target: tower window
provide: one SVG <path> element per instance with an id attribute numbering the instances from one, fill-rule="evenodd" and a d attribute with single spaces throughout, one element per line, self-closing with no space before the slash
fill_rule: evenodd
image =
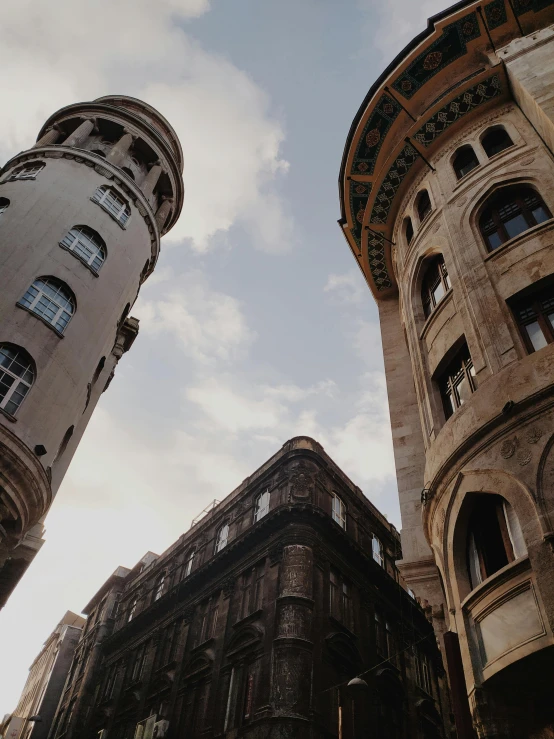
<path id="1" fill-rule="evenodd" d="M 135 180 L 135 176 L 133 172 L 130 168 L 126 167 L 122 167 L 121 170 L 123 172 L 130 178 L 133 180 Z"/>
<path id="2" fill-rule="evenodd" d="M 154 596 L 153 600 L 155 601 L 159 600 L 162 596 L 164 591 L 164 586 L 166 577 L 166 573 L 164 571 L 159 577 L 156 582 L 154 590 Z"/>
<path id="3" fill-rule="evenodd" d="M 269 512 L 270 496 L 269 491 L 266 491 L 257 496 L 255 504 L 254 521 L 257 522 Z"/>
<path id="4" fill-rule="evenodd" d="M 373 558 L 381 567 L 385 567 L 385 563 L 384 552 L 382 543 L 377 536 L 373 535 L 372 540 L 372 554 Z"/>
<path id="5" fill-rule="evenodd" d="M 34 362 L 28 353 L 21 348 L 14 345 L 4 343 L 0 345 L 0 408 L 13 416 L 23 401 L 35 379 Z"/>
<path id="6" fill-rule="evenodd" d="M 451 287 L 450 279 L 442 256 L 439 256 L 430 263 L 425 274 L 422 285 L 422 301 L 425 317 L 429 317 L 433 311 Z"/>
<path id="7" fill-rule="evenodd" d="M 475 372 L 467 344 L 464 343 L 444 373 L 440 380 L 440 386 L 446 418 L 450 418 L 455 411 L 464 404 L 476 388 Z"/>
<path id="8" fill-rule="evenodd" d="M 475 168 L 479 166 L 479 162 L 472 147 L 468 145 L 459 148 L 453 160 L 453 167 L 458 179 L 462 178 Z"/>
<path id="9" fill-rule="evenodd" d="M 543 348 L 548 344 L 554 343 L 554 283 L 551 283 L 548 287 L 512 302 L 512 309 L 527 348 L 530 353 Z"/>
<path id="10" fill-rule="evenodd" d="M 127 618 L 127 622 L 129 622 L 133 619 L 136 614 L 140 598 L 139 599 L 139 595 L 135 595 L 131 601 L 129 607 Z"/>
<path id="11" fill-rule="evenodd" d="M 422 190 L 418 196 L 417 201 L 417 209 L 420 222 L 421 224 L 432 211 L 432 207 L 430 197 L 427 190 Z"/>
<path id="12" fill-rule="evenodd" d="M 72 252 L 97 274 L 106 258 L 106 248 L 104 242 L 97 232 L 85 226 L 74 226 L 66 235 L 59 244 Z"/>
<path id="13" fill-rule="evenodd" d="M 32 180 L 36 179 L 37 174 L 45 167 L 44 163 L 40 162 L 34 162 L 25 165 L 15 170 L 9 178 L 9 181 L 22 180 Z"/>
<path id="14" fill-rule="evenodd" d="M 129 220 L 131 213 L 130 208 L 126 201 L 112 188 L 108 186 L 100 186 L 96 191 L 92 198 L 93 201 L 97 203 L 117 221 L 121 226 L 125 226 Z"/>
<path id="15" fill-rule="evenodd" d="M 195 555 L 195 550 L 191 550 L 186 559 L 184 566 L 183 577 L 188 577 L 191 573 L 194 561 Z"/>
<path id="16" fill-rule="evenodd" d="M 229 524 L 224 524 L 218 531 L 217 533 L 215 547 L 215 553 L 217 553 L 223 549 L 227 545 L 229 536 Z"/>
<path id="17" fill-rule="evenodd" d="M 332 497 L 332 518 L 341 528 L 346 529 L 346 508 L 341 498 L 333 492 Z"/>
<path id="18" fill-rule="evenodd" d="M 517 236 L 530 228 L 550 219 L 552 216 L 539 194 L 529 186 L 513 186 L 501 189 L 489 199 L 479 221 L 480 229 L 490 251 L 495 249 L 505 242 Z"/>
<path id="19" fill-rule="evenodd" d="M 503 127 L 496 127 L 488 130 L 483 137 L 481 142 L 484 150 L 489 158 L 514 145 L 509 135 Z"/>
<path id="20" fill-rule="evenodd" d="M 18 303 L 39 316 L 47 323 L 53 326 L 60 333 L 62 334 L 75 311 L 75 303 L 69 288 L 63 282 L 51 277 L 37 278 Z"/>
<path id="21" fill-rule="evenodd" d="M 414 230 L 411 218 L 407 217 L 405 221 L 405 235 L 408 246 L 410 244 L 413 238 L 414 234 Z"/>
<path id="22" fill-rule="evenodd" d="M 499 495 L 480 495 L 469 521 L 467 545 L 468 571 L 472 589 L 509 563 L 527 554 L 527 550 L 519 521 L 515 512 L 509 503 Z"/>
<path id="23" fill-rule="evenodd" d="M 0 215 L 5 212 L 8 208 L 10 204 L 10 200 L 4 197 L 1 197 L 0 200 Z"/>

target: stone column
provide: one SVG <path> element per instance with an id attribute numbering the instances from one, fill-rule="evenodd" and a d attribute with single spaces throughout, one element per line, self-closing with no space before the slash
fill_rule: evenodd
<path id="1" fill-rule="evenodd" d="M 149 198 L 152 194 L 159 180 L 162 170 L 161 162 L 157 161 L 152 166 L 144 178 L 140 186 L 145 197 Z"/>
<path id="2" fill-rule="evenodd" d="M 122 164 L 130 149 L 137 137 L 125 130 L 121 137 L 114 145 L 106 158 L 107 161 L 117 166 Z"/>
<path id="3" fill-rule="evenodd" d="M 85 141 L 93 130 L 95 125 L 94 119 L 88 118 L 89 119 L 84 119 L 74 132 L 65 139 L 62 143 L 65 146 L 79 148 Z"/>
<path id="4" fill-rule="evenodd" d="M 46 132 L 36 143 L 33 148 L 37 148 L 56 144 L 59 138 L 61 132 L 58 126 L 54 125 L 46 131 Z"/>
<path id="5" fill-rule="evenodd" d="M 156 213 L 156 221 L 160 232 L 162 231 L 166 221 L 172 209 L 173 205 L 173 199 L 166 196 L 162 197 L 162 202 Z"/>
<path id="6" fill-rule="evenodd" d="M 312 615 L 314 604 L 312 597 L 313 589 L 313 552 L 309 546 L 299 545 L 289 545 L 284 547 L 281 567 L 280 594 L 277 600 L 276 629 L 273 643 L 272 676 L 272 689 L 271 702 L 275 717 L 292 720 L 297 726 L 298 721 L 306 722 L 306 736 L 310 728 L 313 661 L 313 643 L 311 639 Z"/>

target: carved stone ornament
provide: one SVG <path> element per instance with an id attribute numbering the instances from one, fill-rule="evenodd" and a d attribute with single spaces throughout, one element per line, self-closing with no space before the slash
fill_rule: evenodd
<path id="1" fill-rule="evenodd" d="M 530 451 L 520 451 L 517 456 L 517 460 L 520 466 L 526 466 L 531 461 L 532 455 Z"/>
<path id="2" fill-rule="evenodd" d="M 502 444 L 500 448 L 500 453 L 503 458 L 507 459 L 511 458 L 514 454 L 516 450 L 517 445 L 515 440 L 505 440 Z"/>
<path id="3" fill-rule="evenodd" d="M 305 461 L 301 461 L 295 469 L 291 472 L 289 480 L 290 482 L 290 494 L 292 498 L 305 500 L 310 498 L 314 488 L 315 480 L 317 474 L 315 470 L 309 465 Z"/>
<path id="4" fill-rule="evenodd" d="M 542 437 L 544 433 L 541 429 L 537 428 L 532 428 L 527 431 L 526 436 L 526 441 L 530 444 L 537 444 Z"/>

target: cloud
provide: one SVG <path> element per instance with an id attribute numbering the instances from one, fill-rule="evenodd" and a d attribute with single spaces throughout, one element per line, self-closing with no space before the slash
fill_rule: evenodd
<path id="1" fill-rule="evenodd" d="M 290 214 L 275 185 L 286 174 L 289 165 L 279 153 L 285 136 L 282 123 L 272 116 L 269 97 L 250 77 L 221 55 L 209 52 L 189 35 L 187 22 L 205 13 L 211 5 L 207 0 L 98 0 L 92 6 L 87 0 L 58 0 L 54 5 L 35 0 L 3 0 L 0 33 L 0 64 L 10 75 L 10 85 L 3 90 L 3 109 L 18 112 L 0 120 L 0 155 L 7 157 L 31 145 L 45 119 L 63 105 L 112 93 L 122 93 L 142 98 L 159 109 L 175 127 L 183 148 L 186 195 L 182 218 L 165 240 L 179 241 L 187 237 L 195 251 L 206 251 L 214 244 L 213 236 L 239 224 L 249 233 L 256 248 L 279 253 L 291 247 L 293 227 Z"/>
<path id="2" fill-rule="evenodd" d="M 255 337 L 255 333 L 249 328 L 241 306 L 237 299 L 229 295 L 211 289 L 202 273 L 194 271 L 170 278 L 166 275 L 169 286 L 167 293 L 160 299 L 139 298 L 132 311 L 140 317 L 142 331 L 151 336 L 167 335 L 176 337 L 181 351 L 201 364 L 210 364 L 219 361 L 228 362 L 239 358 L 247 349 Z"/>
<path id="3" fill-rule="evenodd" d="M 362 303 L 368 299 L 368 289 L 365 283 L 362 274 L 358 271 L 352 270 L 343 274 L 337 274 L 333 273 L 328 276 L 327 282 L 324 288 L 324 292 L 329 293 L 338 303 L 357 305 Z"/>

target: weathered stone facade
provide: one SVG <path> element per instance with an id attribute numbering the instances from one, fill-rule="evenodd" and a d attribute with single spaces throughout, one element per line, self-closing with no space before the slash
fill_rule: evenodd
<path id="1" fill-rule="evenodd" d="M 446 648 L 459 736 L 522 738 L 554 736 L 554 714 L 550 695 L 554 677 L 554 471 L 554 219 L 554 64 L 554 2 L 461 2 L 430 20 L 428 30 L 405 50 L 374 85 L 354 121 L 348 140 L 340 178 L 344 232 L 379 305 L 403 527 L 401 572 L 411 589 L 431 603 L 435 628 Z M 378 135 L 368 131 L 385 104 L 389 109 L 387 128 L 379 117 Z"/>
<path id="2" fill-rule="evenodd" d="M 442 665 L 433 630 L 422 607 L 408 593 L 394 564 L 400 553 L 398 533 L 311 438 L 299 437 L 290 441 L 228 497 L 210 511 L 160 557 L 150 553 L 132 570 L 111 578 L 85 609 L 89 623 L 81 640 L 50 739 L 135 739 L 138 725 L 144 725 L 143 739 L 150 739 L 156 723 L 156 734 L 171 739 L 209 737 L 303 738 L 338 737 L 340 719 L 343 737 L 375 735 L 392 739 L 446 738 L 442 715 L 448 720 Z M 358 695 L 346 687 L 347 681 L 360 674 L 368 685 Z"/>
<path id="3" fill-rule="evenodd" d="M 183 202 L 182 153 L 174 130 L 156 110 L 133 98 L 112 96 L 69 106 L 55 113 L 44 126 L 34 147 L 15 155 L 0 172 L 0 608 L 42 544 L 43 521 L 102 392 L 107 388 L 120 358 L 130 348 L 138 332 L 138 320 L 128 315 L 142 284 L 156 266 L 161 238 L 176 222 Z"/>

